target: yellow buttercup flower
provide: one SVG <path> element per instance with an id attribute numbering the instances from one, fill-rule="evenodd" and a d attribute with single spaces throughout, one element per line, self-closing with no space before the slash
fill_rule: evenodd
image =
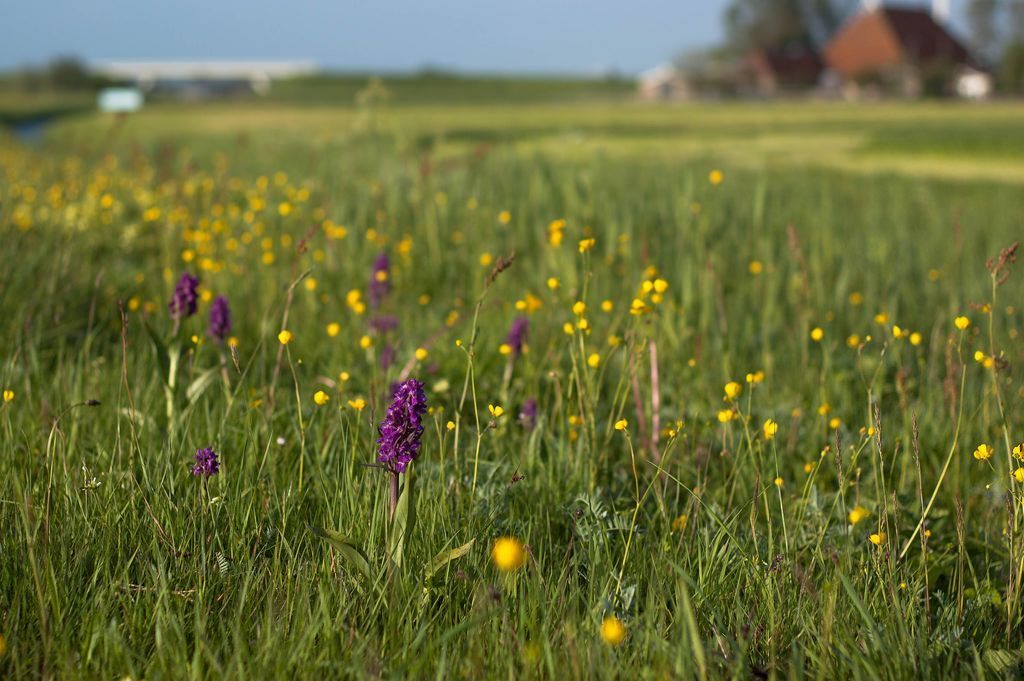
<path id="1" fill-rule="evenodd" d="M 750 274 L 756 276 L 761 274 L 763 270 L 763 265 L 760 261 L 756 260 L 752 260 L 748 265 L 748 270 Z"/>
<path id="2" fill-rule="evenodd" d="M 490 404 L 488 406 L 488 410 L 492 417 L 496 419 L 500 418 L 504 415 L 505 411 L 503 407 Z"/>
<path id="3" fill-rule="evenodd" d="M 597 241 L 593 238 L 588 238 L 579 241 L 578 248 L 580 253 L 584 253 L 589 251 L 593 248 Z"/>
<path id="4" fill-rule="evenodd" d="M 594 368 L 598 368 L 602 359 L 598 353 L 591 353 L 587 359 L 587 363 L 589 367 Z"/>
<path id="5" fill-rule="evenodd" d="M 731 381 L 724 385 L 724 391 L 726 399 L 731 401 L 737 398 L 742 393 L 742 386 L 737 382 Z"/>
<path id="6" fill-rule="evenodd" d="M 819 327 L 815 327 L 810 333 L 810 338 L 815 342 L 819 342 L 823 339 L 824 335 L 824 331 Z"/>
<path id="7" fill-rule="evenodd" d="M 620 431 L 625 431 L 628 427 L 628 421 L 625 419 L 621 419 L 616 421 L 614 425 L 615 430 Z"/>
<path id="8" fill-rule="evenodd" d="M 507 536 L 502 537 L 495 541 L 491 554 L 492 560 L 497 568 L 504 572 L 511 572 L 520 568 L 525 564 L 527 556 L 525 546 L 517 538 Z"/>
<path id="9" fill-rule="evenodd" d="M 314 394 L 313 399 L 315 403 L 319 406 L 324 406 L 331 400 L 328 394 L 321 390 L 319 390 Z"/>
<path id="10" fill-rule="evenodd" d="M 554 277 L 549 277 L 546 282 L 547 287 L 551 290 L 556 290 L 560 287 L 560 283 L 558 279 Z"/>
<path id="11" fill-rule="evenodd" d="M 1024 460 L 1024 442 L 1013 447 L 1012 452 L 1015 458 L 1019 459 Z M 5 392 L 5 398 L 6 396 L 6 390 Z"/>
<path id="12" fill-rule="evenodd" d="M 8 403 L 12 402 L 15 398 L 15 394 L 13 390 L 9 389 L 4 389 L 2 393 L 2 398 L 4 403 Z"/>
<path id="13" fill-rule="evenodd" d="M 724 173 L 718 169 L 714 169 L 709 172 L 709 181 L 712 185 L 717 186 L 721 184 L 724 180 Z"/>
<path id="14" fill-rule="evenodd" d="M 416 349 L 414 354 L 416 359 L 421 362 L 425 360 L 428 356 L 428 351 L 424 348 L 421 347 Z"/>
<path id="15" fill-rule="evenodd" d="M 1024 483 L 1024 468 L 1018 467 L 1012 474 L 1015 480 L 1019 483 Z"/>
<path id="16" fill-rule="evenodd" d="M 329 337 L 335 337 L 340 334 L 341 328 L 340 323 L 333 322 L 327 325 L 326 330 Z"/>
<path id="17" fill-rule="evenodd" d="M 976 448 L 973 453 L 974 458 L 978 460 L 986 460 L 990 459 L 993 453 L 993 449 L 988 445 L 983 443 Z"/>
<path id="18" fill-rule="evenodd" d="M 954 324 L 957 329 L 962 331 L 967 329 L 970 325 L 970 320 L 965 316 L 957 316 L 954 320 Z"/>
<path id="19" fill-rule="evenodd" d="M 503 210 L 499 213 L 498 218 L 499 222 L 503 225 L 509 224 L 511 220 L 511 214 L 509 210 Z"/>
<path id="20" fill-rule="evenodd" d="M 582 316 L 586 312 L 587 306 L 583 301 L 578 301 L 573 304 L 572 309 L 573 313 L 578 316 Z"/>
<path id="21" fill-rule="evenodd" d="M 367 349 L 371 347 L 373 343 L 372 339 L 369 335 L 365 335 L 360 338 L 359 344 L 362 349 Z"/>
<path id="22" fill-rule="evenodd" d="M 288 345 L 292 341 L 294 337 L 293 333 L 285 329 L 278 334 L 278 338 L 279 342 L 283 345 Z"/>
<path id="23" fill-rule="evenodd" d="M 726 423 L 734 419 L 736 415 L 732 409 L 724 409 L 717 412 L 717 418 L 720 423 Z"/>
<path id="24" fill-rule="evenodd" d="M 871 543 L 877 546 L 881 546 L 885 542 L 886 538 L 886 533 L 881 531 L 877 532 L 870 535 L 869 539 Z"/>
<path id="25" fill-rule="evenodd" d="M 851 525 L 855 525 L 870 516 L 870 512 L 862 506 L 858 505 L 849 511 L 848 518 Z"/>
<path id="26" fill-rule="evenodd" d="M 763 425 L 763 431 L 765 440 L 772 440 L 776 436 L 779 427 L 777 422 L 771 419 L 767 419 Z"/>
<path id="27" fill-rule="evenodd" d="M 455 429 L 456 425 L 454 421 L 449 420 L 446 424 L 446 430 L 451 431 Z"/>
<path id="28" fill-rule="evenodd" d="M 366 402 L 363 398 L 359 397 L 348 401 L 349 406 L 357 411 L 363 410 L 366 406 Z"/>
<path id="29" fill-rule="evenodd" d="M 627 630 L 624 624 L 620 619 L 613 615 L 608 615 L 603 619 L 600 629 L 600 634 L 603 642 L 612 647 L 616 647 L 622 644 L 627 635 Z"/>

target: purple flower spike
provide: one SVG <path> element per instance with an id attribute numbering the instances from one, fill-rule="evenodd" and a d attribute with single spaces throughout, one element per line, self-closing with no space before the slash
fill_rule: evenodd
<path id="1" fill-rule="evenodd" d="M 538 407 L 537 399 L 529 398 L 521 406 L 518 418 L 520 425 L 524 428 L 531 431 L 535 428 L 537 419 Z"/>
<path id="2" fill-rule="evenodd" d="M 231 316 L 228 301 L 224 296 L 217 296 L 212 303 L 210 311 L 208 334 L 212 337 L 222 341 L 230 334 L 232 327 Z"/>
<path id="3" fill-rule="evenodd" d="M 525 316 L 520 316 L 513 321 L 506 337 L 506 343 L 511 349 L 513 357 L 517 357 L 521 354 L 526 341 L 529 322 Z"/>
<path id="4" fill-rule="evenodd" d="M 379 354 L 379 365 L 382 370 L 387 371 L 395 362 L 397 355 L 396 348 L 390 344 L 383 345 Z"/>
<path id="5" fill-rule="evenodd" d="M 199 284 L 199 280 L 186 271 L 177 284 L 171 299 L 168 304 L 169 311 L 173 319 L 178 320 L 194 315 L 196 311 L 198 298 L 197 289 Z"/>
<path id="6" fill-rule="evenodd" d="M 380 315 L 371 319 L 368 324 L 371 330 L 378 334 L 384 334 L 396 330 L 399 324 L 398 318 L 392 315 Z"/>
<path id="7" fill-rule="evenodd" d="M 192 474 L 195 476 L 202 476 L 208 478 L 219 473 L 219 463 L 217 453 L 211 448 L 201 448 L 196 451 L 195 458 L 195 464 L 192 468 Z"/>
<path id="8" fill-rule="evenodd" d="M 420 439 L 423 431 L 422 418 L 427 409 L 423 384 L 414 378 L 401 383 L 395 392 L 385 417 L 378 429 L 380 436 L 377 442 L 379 449 L 377 460 L 394 473 L 402 473 L 417 456 L 420 448 Z"/>
<path id="9" fill-rule="evenodd" d="M 373 265 L 368 290 L 370 302 L 373 308 L 378 308 L 390 290 L 390 261 L 386 252 L 381 252 L 376 258 Z"/>

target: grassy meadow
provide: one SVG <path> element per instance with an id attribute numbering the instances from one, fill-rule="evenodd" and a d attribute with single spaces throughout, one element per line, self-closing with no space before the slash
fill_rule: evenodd
<path id="1" fill-rule="evenodd" d="M 1024 672 L 1024 439 L 1022 341 L 1024 275 L 1013 262 L 1024 222 L 1024 105 L 784 103 L 651 106 L 607 101 L 567 103 L 157 105 L 123 121 L 87 113 L 58 122 L 36 145 L 0 137 L 0 341 L 0 678 L 790 678 L 794 679 L 1015 678 Z M 418 456 L 399 478 L 377 464 L 377 439 L 396 381 L 422 380 L 427 406 Z M 167 304 L 186 270 L 200 279 L 196 313 Z M 231 328 L 207 328 L 218 295 L 230 302 Z M 192 474 L 201 447 L 218 453 L 217 475 Z"/>

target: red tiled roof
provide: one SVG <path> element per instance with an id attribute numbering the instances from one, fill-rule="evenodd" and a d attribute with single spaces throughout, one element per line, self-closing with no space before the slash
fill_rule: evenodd
<path id="1" fill-rule="evenodd" d="M 912 61 L 918 62 L 947 61 L 955 63 L 971 63 L 972 59 L 966 48 L 943 27 L 935 21 L 928 11 L 921 9 L 897 8 L 889 7 L 880 9 L 903 49 L 905 57 Z"/>

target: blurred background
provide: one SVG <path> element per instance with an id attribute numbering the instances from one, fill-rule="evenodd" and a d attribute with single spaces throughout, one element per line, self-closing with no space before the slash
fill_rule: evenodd
<path id="1" fill-rule="evenodd" d="M 19 4 L 8 9 L 0 50 L 0 127 L 21 141 L 36 142 L 58 129 L 90 137 L 113 115 L 121 126 L 129 113 L 147 123 L 133 128 L 144 135 L 261 132 L 330 135 L 355 125 L 388 124 L 437 151 L 501 145 L 583 158 L 595 152 L 637 156 L 702 155 L 739 163 L 810 161 L 835 167 L 1005 179 L 1024 178 L 1024 140 L 1014 99 L 1024 93 L 1024 0 L 924 0 L 896 3 L 873 0 L 760 0 L 524 2 L 513 5 L 446 0 L 437 2 L 325 3 L 306 1 L 284 4 L 241 2 L 130 3 L 120 0 Z"/>
<path id="2" fill-rule="evenodd" d="M 93 0 L 89 2 L 20 3 L 8 9 L 0 49 L 5 121 L 34 113 L 91 103 L 100 90 L 114 86 L 137 89 L 148 101 L 197 101 L 244 97 L 277 101 L 351 103 L 375 76 L 398 103 L 468 99 L 565 100 L 579 98 L 670 100 L 788 97 L 844 98 L 911 97 L 956 97 L 973 99 L 1018 95 L 1024 90 L 1024 0 L 923 0 L 888 4 L 879 0 L 702 0 L 698 2 L 523 2 L 514 6 L 449 0 L 424 4 L 409 2 L 327 4 L 307 1 L 279 5 L 228 0 L 220 3 L 131 3 L 120 0 Z"/>

